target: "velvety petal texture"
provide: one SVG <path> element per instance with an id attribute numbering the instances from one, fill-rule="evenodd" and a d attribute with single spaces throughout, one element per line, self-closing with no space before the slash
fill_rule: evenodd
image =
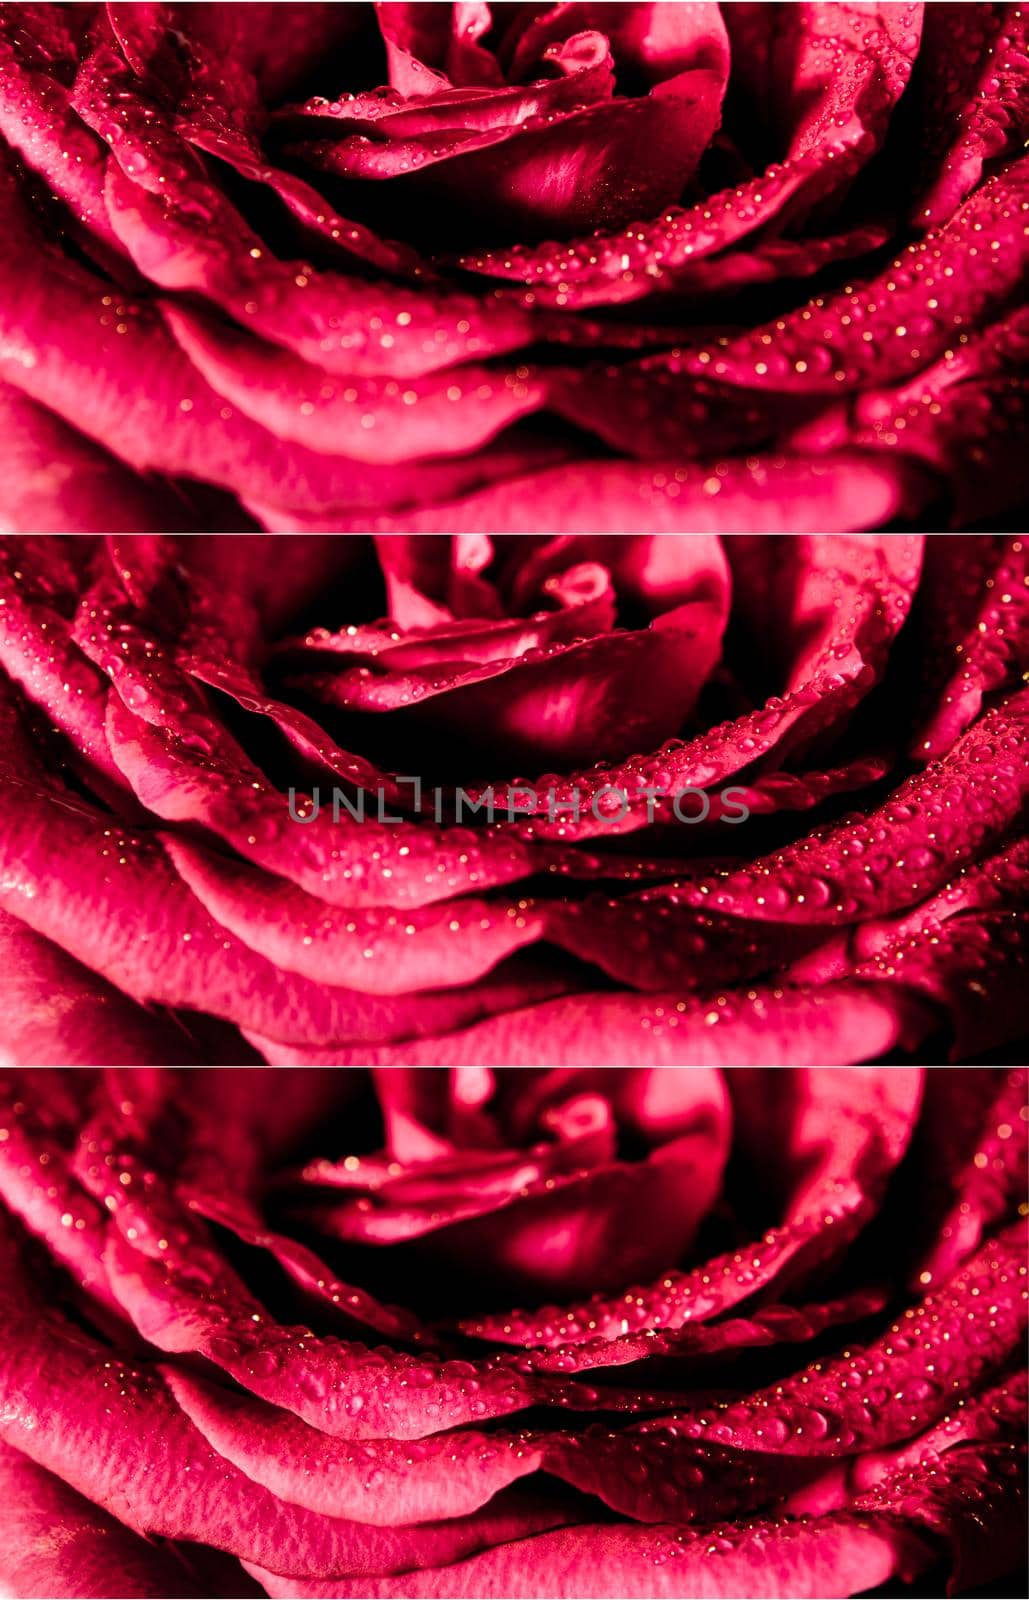
<path id="1" fill-rule="evenodd" d="M 1024 1051 L 1029 576 L 1023 539 L 1009 535 L 665 533 L 500 534 L 9 536 L 0 544 L 0 939 L 7 953 L 5 1053 L 13 1064 L 381 1067 L 385 1075 L 417 1068 L 795 1067 L 1017 1062 Z M 490 1159 L 476 1193 L 390 1181 L 308 1201 L 344 1252 L 413 1241 L 544 1299 L 573 1259 L 583 1293 L 651 1270 L 693 1240 L 727 1160 L 726 1128 L 671 1098 L 666 1153 L 625 1147 L 593 1101 L 585 1102 L 549 1157 Z M 386 1140 L 404 1160 L 449 1161 L 414 1087 L 408 1096 L 384 1095 Z M 526 1221 L 500 1250 L 487 1217 L 522 1200 Z M 152 325 L 177 350 L 169 327 L 199 329 L 201 313 L 165 310 Z M 31 428 L 49 413 L 13 390 L 12 422 Z M 534 1249 L 540 1228 L 563 1232 L 544 1271 Z M 634 1250 L 613 1241 L 612 1217 L 639 1221 Z"/>
<path id="2" fill-rule="evenodd" d="M 920 0 L 549 1 L 397 0 L 54 4 L 6 0 L 0 20 L 0 460 L 0 529 L 29 533 L 166 532 L 625 535 L 1014 529 L 1029 499 L 1024 327 L 1029 59 L 1024 8 L 1008 3 L 922 4 Z M 660 653 L 640 670 L 665 680 L 680 670 Z M 473 699 L 484 722 L 496 711 L 486 693 Z"/>
<path id="3" fill-rule="evenodd" d="M 0 1073 L 0 1579 L 5 1593 L 149 1600 L 444 1596 L 515 1600 L 636 1594 L 670 1600 L 822 1600 L 872 1591 L 969 1594 L 1017 1589 L 1025 1548 L 1027 1075 L 1024 1068 L 805 1065 L 797 1053 L 777 1066 L 386 1066 L 349 1070 L 148 1066 L 6 1066 Z M 61 951 L 11 918 L 3 922 L 5 969 L 46 964 L 72 996 L 64 1021 L 102 1018 L 104 991 Z M 207 855 L 191 843 L 190 869 L 203 876 Z"/>

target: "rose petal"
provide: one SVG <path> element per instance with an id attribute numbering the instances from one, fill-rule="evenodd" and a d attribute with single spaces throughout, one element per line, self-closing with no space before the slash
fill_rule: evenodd
<path id="1" fill-rule="evenodd" d="M 284 973 L 215 924 L 177 876 L 157 842 L 132 835 L 111 819 L 74 804 L 45 796 L 26 783 L 0 815 L 0 857 L 4 866 L 0 902 L 38 933 L 50 939 L 133 998 L 203 1011 L 277 1036 L 302 1037 L 317 1045 L 363 1033 L 368 1039 L 406 1034 L 412 1029 L 468 1020 L 496 1004 L 520 1004 L 527 992 L 552 993 L 555 979 L 539 973 L 502 973 L 482 986 L 430 996 L 381 999 Z M 48 892 L 56 881 L 64 886 L 60 897 Z"/>
<path id="2" fill-rule="evenodd" d="M 999 1222 L 1016 1196 L 1024 1192 L 1029 1141 L 1026 1074 L 1022 1071 L 928 1074 L 923 1136 L 932 1156 L 928 1178 L 929 1219 L 933 1230 L 931 1241 L 916 1259 L 917 1281 L 922 1285 L 944 1280 L 979 1245 L 988 1229 Z"/>
<path id="3" fill-rule="evenodd" d="M 142 1600 L 176 1600 L 205 1593 L 172 1551 L 151 1546 L 12 1447 L 0 1445 L 0 1485 L 5 1507 L 5 1547 L 2 1562 L 2 1578 L 6 1593 L 15 1598 L 54 1593 L 98 1598 L 132 1594 Z"/>
<path id="4" fill-rule="evenodd" d="M 280 1499 L 332 1517 L 348 1517 L 380 1527 L 462 1516 L 487 1504 L 498 1491 L 541 1466 L 543 1450 L 518 1436 L 469 1432 L 436 1434 L 425 1440 L 372 1439 L 360 1444 L 326 1436 L 292 1414 L 219 1387 L 168 1366 L 162 1372 L 177 1401 L 214 1450 Z"/>
<path id="5" fill-rule="evenodd" d="M 88 765 L 111 789 L 125 793 L 125 783 L 108 747 L 105 729 L 107 688 L 104 679 L 74 644 L 63 612 L 68 596 L 61 575 L 56 544 L 42 540 L 29 541 L 5 540 L 0 547 L 0 663 L 31 701 L 42 708 Z"/>
<path id="6" fill-rule="evenodd" d="M 127 61 L 140 76 L 169 64 L 168 42 L 170 38 L 186 66 L 225 60 L 255 75 L 264 92 L 275 100 L 354 31 L 355 19 L 331 3 L 304 0 L 291 21 L 291 28 L 280 35 L 274 27 L 279 15 L 275 4 L 252 5 L 246 12 L 227 11 L 221 6 L 207 6 L 198 10 L 192 5 L 148 3 L 135 4 L 111 3 L 106 7 L 108 18 Z"/>
<path id="7" fill-rule="evenodd" d="M 940 226 L 981 180 L 985 163 L 1018 151 L 1025 125 L 1024 98 L 1029 78 L 1029 54 L 1024 13 L 1015 5 L 998 5 L 951 14 L 952 27 L 943 27 L 944 17 L 931 6 L 926 10 L 920 69 L 923 117 L 921 137 L 927 146 L 925 164 L 932 176 L 921 206 L 912 211 L 913 219 L 930 227 Z"/>
<path id="8" fill-rule="evenodd" d="M 879 1338 L 861 1349 L 811 1367 L 770 1388 L 715 1407 L 639 1425 L 639 1432 L 664 1428 L 671 1419 L 678 1435 L 753 1450 L 771 1450 L 784 1455 L 836 1455 L 879 1448 L 902 1439 L 940 1417 L 950 1405 L 955 1390 L 965 1393 L 1011 1360 L 1023 1344 L 1028 1290 L 1017 1288 L 1026 1241 L 1025 1225 L 1016 1225 L 989 1242 L 952 1281 L 907 1312 Z M 985 1296 L 989 1310 L 977 1303 Z"/>
<path id="9" fill-rule="evenodd" d="M 127 256 L 112 228 L 104 200 L 105 145 L 95 132 L 85 125 L 70 107 L 64 79 L 75 70 L 81 46 L 68 10 L 57 5 L 9 5 L 0 14 L 0 51 L 5 65 L 0 84 L 0 133 L 34 171 L 44 179 L 50 192 L 64 202 L 72 214 L 67 222 L 74 237 L 88 255 L 120 281 L 133 275 Z"/>
<path id="10" fill-rule="evenodd" d="M 678 1597 L 691 1592 L 730 1597 L 760 1589 L 764 1595 L 802 1600 L 827 1594 L 857 1594 L 895 1577 L 910 1578 L 932 1560 L 928 1547 L 913 1535 L 885 1518 L 878 1524 L 840 1514 L 807 1524 L 756 1520 L 737 1527 L 727 1523 L 699 1533 L 671 1525 L 643 1528 L 597 1524 L 545 1534 L 528 1542 L 511 1542 L 452 1567 L 409 1573 L 399 1580 L 364 1580 L 362 1585 L 286 1580 L 247 1562 L 269 1594 L 287 1600 L 346 1600 L 352 1596 L 449 1596 L 602 1597 L 626 1587 L 639 1597 Z"/>
<path id="11" fill-rule="evenodd" d="M 887 913 L 909 904 L 945 883 L 952 873 L 1002 836 L 1018 815 L 1029 779 L 1019 758 L 1023 724 L 1029 711 L 1029 693 L 1023 692 L 980 718 L 943 759 L 905 781 L 883 805 L 866 817 L 831 825 L 776 853 L 700 884 L 683 884 L 683 902 L 743 917 L 825 925 Z"/>
<path id="12" fill-rule="evenodd" d="M 422 1039 L 397 1048 L 310 1051 L 301 1045 L 281 1045 L 248 1031 L 245 1035 L 275 1064 L 340 1065 L 364 1063 L 471 1064 L 490 1063 L 519 1066 L 553 1063 L 592 1065 L 600 1054 L 609 1063 L 635 1062 L 664 1065 L 731 1065 L 744 1060 L 785 1065 L 822 1060 L 850 1063 L 876 1057 L 925 1031 L 925 1015 L 871 985 L 827 985 L 820 989 L 751 991 L 745 996 L 724 996 L 725 1007 L 716 1007 L 710 999 L 680 1000 L 676 994 L 647 996 L 596 994 L 568 997 L 497 1017 L 454 1034 Z"/>
<path id="13" fill-rule="evenodd" d="M 511 953 L 537 940 L 543 927 L 541 914 L 521 911 L 518 905 L 467 899 L 398 916 L 394 912 L 331 907 L 288 882 L 166 834 L 162 841 L 179 875 L 217 922 L 278 967 L 320 983 L 343 984 L 373 994 L 401 995 L 430 988 L 448 988 L 475 981 Z"/>
<path id="14" fill-rule="evenodd" d="M 29 1065 L 52 1062 L 70 1065 L 161 1063 L 170 1064 L 192 1058 L 199 1063 L 193 1042 L 183 1028 L 148 1013 L 4 911 L 0 916 L 0 956 L 3 966 L 2 991 L 6 1017 L 6 1036 L 0 1051 L 5 1064 Z"/>
<path id="15" fill-rule="evenodd" d="M 211 1544 L 251 1561 L 269 1561 L 293 1574 L 394 1571 L 438 1560 L 458 1559 L 497 1540 L 567 1521 L 567 1512 L 498 1501 L 478 1516 L 398 1531 L 375 1531 L 366 1525 L 315 1513 L 287 1504 L 245 1477 L 208 1446 L 159 1380 L 112 1356 L 111 1351 L 76 1330 L 9 1313 L 0 1380 L 4 1406 L 0 1429 L 35 1461 L 136 1531 Z M 78 1404 L 71 1414 L 62 1403 L 71 1390 Z"/>
<path id="16" fill-rule="evenodd" d="M 985 182 L 939 231 L 914 244 L 871 281 L 842 291 L 719 345 L 683 355 L 684 369 L 699 376 L 713 376 L 758 392 L 829 394 L 847 387 L 902 381 L 944 351 L 956 330 L 972 325 L 1004 305 L 1020 284 L 1027 250 L 1020 212 L 1029 182 L 1029 161 L 1023 159 Z M 980 235 L 985 237 L 990 248 L 979 248 Z"/>
<path id="17" fill-rule="evenodd" d="M 236 328 L 168 304 L 162 312 L 181 348 L 217 393 L 277 437 L 332 455 L 385 464 L 474 450 L 494 437 L 504 427 L 539 408 L 546 394 L 541 378 L 524 379 L 482 367 L 463 367 L 460 374 L 414 379 L 408 387 L 361 378 L 342 385 L 327 381 L 324 368 L 311 365 Z"/>
<path id="18" fill-rule="evenodd" d="M 641 465 L 605 462 L 558 467 L 480 491 L 462 500 L 388 516 L 365 514 L 362 519 L 319 516 L 318 526 L 338 533 L 372 528 L 394 532 L 430 532 L 436 530 L 480 532 L 596 531 L 599 525 L 620 534 L 691 532 L 705 534 L 751 531 L 757 523 L 769 532 L 845 531 L 878 526 L 921 504 L 927 493 L 925 480 L 902 462 L 881 460 L 867 454 L 838 452 L 815 460 L 785 456 L 769 456 L 686 465 L 676 460 Z M 258 496 L 245 496 L 247 507 L 273 532 L 304 532 L 312 526 L 303 508 L 286 509 L 281 496 L 275 505 L 262 504 Z"/>
<path id="19" fill-rule="evenodd" d="M 921 761 L 943 755 L 982 710 L 983 695 L 1013 681 L 1024 651 L 1029 651 L 1029 558 L 1022 540 L 971 538 L 950 539 L 945 549 L 939 541 L 928 540 L 919 633 L 923 680 L 923 702 L 928 707 L 912 739 L 910 754 Z"/>
<path id="20" fill-rule="evenodd" d="M 381 500 L 401 502 L 457 492 L 490 476 L 490 450 L 464 461 L 392 468 L 361 464 L 278 441 L 257 424 L 229 408 L 188 362 L 149 303 L 110 294 L 105 281 L 55 258 L 42 278 L 30 232 L 14 230 L 24 245 L 24 270 L 5 256 L 0 303 L 0 376 L 114 452 L 137 471 L 168 472 L 237 490 L 247 483 L 259 498 L 309 509 Z M 506 468 L 510 472 L 525 462 L 523 445 Z M 92 403 L 85 411 L 80 402 L 85 385 Z"/>

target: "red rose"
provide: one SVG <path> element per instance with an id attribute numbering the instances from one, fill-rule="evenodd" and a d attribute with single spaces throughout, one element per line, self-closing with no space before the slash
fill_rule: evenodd
<path id="1" fill-rule="evenodd" d="M 705 536 L 506 538 L 8 540 L 0 550 L 0 656 L 4 733 L 0 795 L 0 936 L 4 944 L 6 1056 L 16 1063 L 532 1064 L 723 1065 L 1023 1059 L 1026 874 L 1026 564 L 1019 539 L 857 535 L 716 540 Z"/>
<path id="2" fill-rule="evenodd" d="M 273 531 L 830 532 L 887 527 L 1002 526 L 1025 500 L 1026 93 L 1029 64 L 1023 11 L 1011 4 L 475 4 L 5 4 L 0 15 L 0 404 L 4 526 L 21 532 L 264 528 Z"/>
<path id="3" fill-rule="evenodd" d="M 860 1593 L 991 1593 L 1024 1559 L 1025 1363 L 1025 1071 L 885 1069 L 424 1071 L 15 1071 L 0 1080 L 0 1471 L 5 1513 L 0 1580 L 9 1595 L 358 1597 L 363 1596 L 836 1596 Z"/>

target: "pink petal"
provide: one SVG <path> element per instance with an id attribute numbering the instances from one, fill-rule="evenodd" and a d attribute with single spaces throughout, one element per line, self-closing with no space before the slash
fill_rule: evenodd
<path id="1" fill-rule="evenodd" d="M 127 531 L 156 530 L 190 520 L 189 509 L 178 500 L 170 517 L 169 494 L 159 495 L 118 461 L 11 386 L 0 383 L 0 458 L 6 486 L 1 528 L 7 532 L 87 533 L 107 531 L 119 526 Z"/>
<path id="2" fill-rule="evenodd" d="M 67 595 L 60 573 L 56 543 L 42 540 L 29 541 L 5 540 L 0 547 L 0 663 L 33 704 L 40 706 L 87 764 L 108 786 L 124 793 L 125 784 L 108 747 L 105 729 L 107 683 L 73 642 L 63 611 Z"/>
<path id="3" fill-rule="evenodd" d="M 530 477 L 516 478 L 460 500 L 393 515 L 317 518 L 318 527 L 340 533 L 371 527 L 386 532 L 518 532 L 595 531 L 600 527 L 622 534 L 691 532 L 703 534 L 751 531 L 757 524 L 769 532 L 847 531 L 880 526 L 922 502 L 926 493 L 925 481 L 901 462 L 881 460 L 867 454 L 841 452 L 814 459 L 776 455 L 685 466 L 678 460 L 641 464 L 599 462 L 557 467 Z M 302 508 L 285 509 L 281 496 L 276 505 L 262 504 L 258 496 L 246 496 L 247 505 L 269 530 L 284 532 L 306 532 L 313 523 Z"/>
<path id="4" fill-rule="evenodd" d="M 0 947 L 4 972 L 5 1037 L 0 1053 L 6 1065 L 52 1063 L 87 1066 L 103 1062 L 128 1065 L 172 1063 L 196 1056 L 188 1034 L 169 1021 L 150 1014 L 4 911 L 0 915 Z"/>
<path id="5" fill-rule="evenodd" d="M 273 1596 L 288 1600 L 347 1600 L 358 1597 L 508 1597 L 603 1597 L 629 1588 L 634 1596 L 673 1600 L 693 1592 L 715 1599 L 760 1591 L 771 1600 L 857 1594 L 897 1576 L 911 1577 L 932 1560 L 928 1546 L 886 1517 L 878 1523 L 840 1515 L 808 1524 L 755 1520 L 738 1528 L 728 1523 L 697 1533 L 672 1525 L 644 1528 L 601 1524 L 561 1530 L 493 1549 L 455 1566 L 407 1574 L 403 1578 L 324 1583 L 285 1580 L 248 1562 L 247 1566 Z"/>
<path id="6" fill-rule="evenodd" d="M 332 455 L 383 464 L 472 451 L 490 440 L 504 427 L 539 408 L 546 391 L 540 378 L 527 379 L 481 367 L 463 367 L 460 374 L 414 379 L 402 389 L 395 383 L 362 378 L 344 383 L 327 381 L 325 371 L 235 328 L 168 304 L 163 313 L 179 345 L 216 392 L 277 437 Z"/>
<path id="7" fill-rule="evenodd" d="M 162 840 L 178 874 L 217 922 L 280 969 L 295 972 L 315 982 L 346 985 L 371 994 L 402 995 L 413 991 L 471 983 L 492 969 L 503 958 L 539 938 L 543 924 L 540 913 L 524 912 L 517 905 L 465 899 L 400 915 L 389 910 L 336 908 L 287 882 L 167 834 Z"/>
<path id="8" fill-rule="evenodd" d="M 279 1037 L 305 1037 L 314 1045 L 350 1037 L 405 1036 L 412 1030 L 462 1024 L 496 1005 L 522 1004 L 527 993 L 553 993 L 555 979 L 542 973 L 504 972 L 481 986 L 439 994 L 381 999 L 283 972 L 215 924 L 178 878 L 157 842 L 132 835 L 108 817 L 42 795 L 26 784 L 0 815 L 0 859 L 5 867 L 0 904 L 134 999 L 200 1010 Z"/>
<path id="9" fill-rule="evenodd" d="M 597 994 L 567 997 L 490 1019 L 457 1033 L 418 1040 L 398 1047 L 310 1051 L 301 1044 L 286 1046 L 248 1032 L 247 1037 L 275 1064 L 339 1065 L 366 1063 L 545 1065 L 549 1064 L 593 1065 L 599 1057 L 611 1064 L 630 1062 L 652 1065 L 729 1065 L 744 1061 L 789 1065 L 824 1060 L 845 1064 L 874 1058 L 925 1031 L 924 1014 L 905 1005 L 896 996 L 869 986 L 831 984 L 815 990 L 753 991 L 755 999 L 730 995 L 722 1008 L 709 999 L 683 1001 L 676 995 Z"/>
<path id="10" fill-rule="evenodd" d="M 438 1561 L 460 1560 L 474 1550 L 567 1519 L 567 1513 L 500 1499 L 478 1516 L 393 1532 L 291 1506 L 244 1476 L 207 1445 L 158 1378 L 113 1356 L 108 1348 L 55 1320 L 46 1326 L 36 1314 L 12 1316 L 8 1308 L 7 1332 L 0 1369 L 3 1440 L 14 1439 L 30 1458 L 135 1531 L 212 1544 L 250 1561 L 270 1562 L 295 1574 L 394 1571 Z M 78 1402 L 71 1412 L 64 1402 L 71 1391 Z"/>
<path id="11" fill-rule="evenodd" d="M 104 200 L 105 145 L 71 110 L 62 76 L 74 69 L 80 47 L 66 10 L 59 6 L 10 4 L 0 14 L 0 48 L 5 62 L 0 82 L 0 132 L 31 170 L 40 174 L 50 191 L 70 209 L 68 224 L 73 235 L 90 256 L 120 279 L 131 268 L 110 224 Z"/>
<path id="12" fill-rule="evenodd" d="M 152 1546 L 32 1462 L 27 1456 L 5 1444 L 0 1447 L 0 1486 L 5 1508 L 5 1546 L 0 1568 L 5 1593 L 16 1599 L 47 1593 L 96 1598 L 133 1595 L 140 1600 L 173 1600 L 204 1594 L 174 1552 Z"/>
<path id="13" fill-rule="evenodd" d="M 2 276 L 0 375 L 108 448 L 136 470 L 171 473 L 237 490 L 247 483 L 257 499 L 288 503 L 313 511 L 325 506 L 385 501 L 395 503 L 449 495 L 486 480 L 500 462 L 487 450 L 465 461 L 393 468 L 355 463 L 346 458 L 321 455 L 298 444 L 284 443 L 225 404 L 188 362 L 149 303 L 110 293 L 104 281 L 54 257 L 40 273 L 40 256 L 29 231 L 16 230 L 23 243 L 24 270 L 9 258 Z M 508 473 L 525 465 L 525 445 L 506 458 Z M 83 385 L 89 386 L 90 408 L 82 410 Z"/>
<path id="14" fill-rule="evenodd" d="M 288 1412 L 222 1388 L 169 1366 L 162 1370 L 173 1395 L 213 1449 L 280 1499 L 328 1516 L 347 1517 L 379 1527 L 462 1516 L 487 1504 L 502 1488 L 541 1466 L 543 1450 L 518 1436 L 465 1432 L 436 1434 L 425 1440 L 374 1439 L 361 1443 L 329 1437 Z"/>

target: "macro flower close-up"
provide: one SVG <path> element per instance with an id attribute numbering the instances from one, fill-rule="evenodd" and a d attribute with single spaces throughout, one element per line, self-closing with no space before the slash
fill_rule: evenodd
<path id="1" fill-rule="evenodd" d="M 0 1077 L 0 1592 L 9 1597 L 337 1600 L 462 1596 L 514 1600 L 632 1595 L 640 1600 L 785 1600 L 1025 1594 L 1027 1075 L 1021 1068 L 532 1069 L 7 1069 Z"/>
<path id="2" fill-rule="evenodd" d="M 1029 588 L 1024 540 L 1001 535 L 258 536 L 12 537 L 0 543 L 0 994 L 5 1058 L 20 1065 L 661 1066 L 1023 1063 L 1027 1054 L 1026 966 Z"/>
<path id="3" fill-rule="evenodd" d="M 740 3 L 22 4 L 0 6 L 0 524 L 13 532 L 811 532 L 1012 528 L 1029 499 L 1026 412 L 1029 52 L 1024 11 L 1007 3 Z"/>

